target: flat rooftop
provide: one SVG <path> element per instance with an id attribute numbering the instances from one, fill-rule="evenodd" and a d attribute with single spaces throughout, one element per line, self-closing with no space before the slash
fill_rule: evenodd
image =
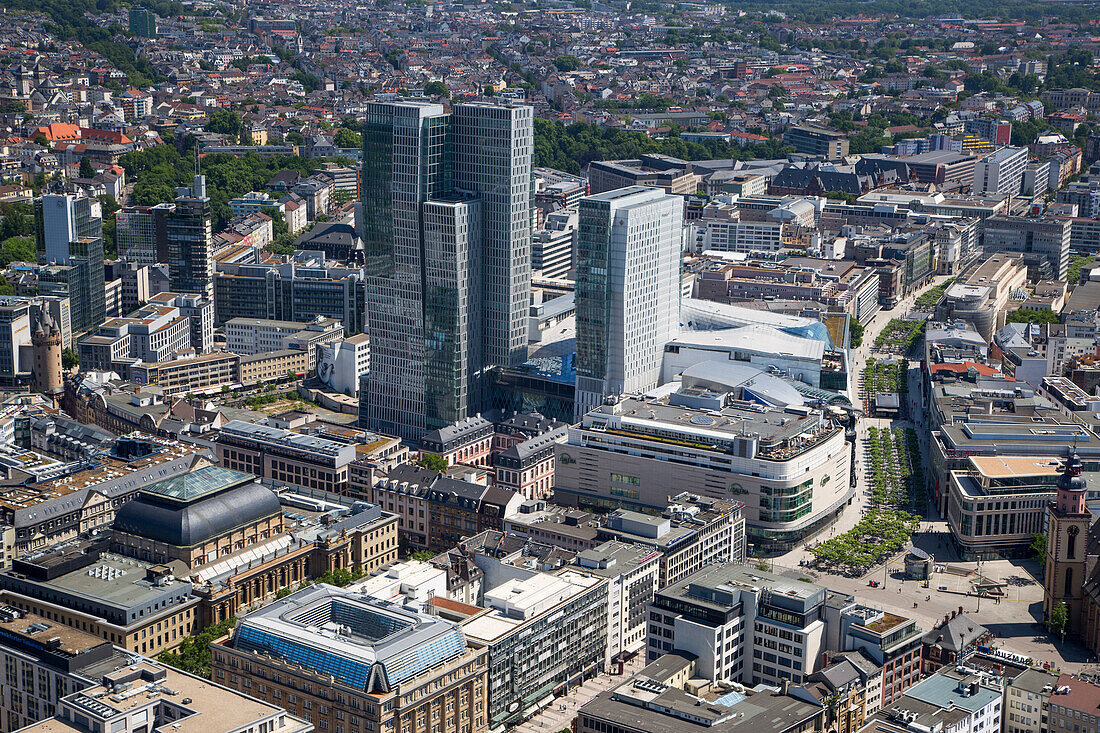
<path id="1" fill-rule="evenodd" d="M 821 708 L 779 692 L 764 689 L 746 694 L 735 693 L 712 699 L 698 697 L 654 679 L 638 676 L 610 692 L 602 693 L 581 708 L 581 712 L 630 729 L 643 730 L 653 733 L 683 733 L 701 726 L 716 732 L 743 731 L 750 733 L 788 730 L 819 714 Z"/>
<path id="2" fill-rule="evenodd" d="M 160 597 L 173 588 L 181 590 L 190 588 L 190 583 L 180 580 L 165 581 L 165 585 L 159 586 L 146 579 L 147 571 L 154 564 L 135 559 L 103 552 L 97 562 L 47 581 L 36 581 L 41 584 L 121 608 L 130 608 Z"/>
<path id="3" fill-rule="evenodd" d="M 45 618 L 31 613 L 26 613 L 12 607 L 0 607 L 0 640 L 5 634 L 23 638 L 31 645 L 41 644 L 43 648 L 47 647 L 47 640 L 56 641 L 57 645 L 51 650 L 65 655 L 75 657 L 89 650 L 109 643 L 100 637 Z"/>
<path id="4" fill-rule="evenodd" d="M 167 720 L 154 719 L 154 727 L 168 729 L 176 733 L 208 733 L 214 731 L 247 729 L 253 723 L 278 715 L 282 709 L 217 685 L 212 682 L 151 661 L 146 661 L 104 676 L 104 682 L 63 698 L 62 707 L 70 708 L 94 719 L 111 721 L 125 713 L 159 705 L 163 702 L 182 709 L 178 718 L 169 725 Z M 86 733 L 86 728 L 55 717 L 40 722 L 22 730 L 35 733 Z M 143 688 L 143 694 L 134 694 L 124 697 L 125 691 L 116 691 L 108 678 L 124 679 L 135 676 L 131 690 Z M 286 714 L 287 725 L 279 733 L 299 733 L 312 729 L 312 725 Z"/>
<path id="5" fill-rule="evenodd" d="M 1031 477 L 1057 475 L 1061 472 L 1061 459 L 1054 456 L 1019 457 L 1013 456 L 972 456 L 970 460 L 975 469 L 983 476 L 993 478 Z"/>

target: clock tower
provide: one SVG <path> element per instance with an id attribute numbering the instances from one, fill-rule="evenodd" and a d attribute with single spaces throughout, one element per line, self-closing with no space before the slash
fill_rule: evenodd
<path id="1" fill-rule="evenodd" d="M 1082 469 L 1081 462 L 1074 449 L 1067 460 L 1062 474 L 1058 480 L 1056 498 L 1048 507 L 1048 532 L 1044 573 L 1044 622 L 1049 622 L 1052 611 L 1057 605 L 1064 602 L 1067 608 L 1066 634 L 1077 634 L 1082 630 L 1083 588 L 1086 578 L 1086 541 L 1092 516 L 1086 507 L 1086 481 L 1081 475 Z"/>

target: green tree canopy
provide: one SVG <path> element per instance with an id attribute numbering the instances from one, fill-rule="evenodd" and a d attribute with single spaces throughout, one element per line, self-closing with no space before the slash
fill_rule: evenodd
<path id="1" fill-rule="evenodd" d="M 241 117 L 237 112 L 230 110 L 218 110 L 209 115 L 205 128 L 209 132 L 234 136 L 238 136 L 240 132 L 242 123 Z"/>
<path id="2" fill-rule="evenodd" d="M 555 58 L 553 62 L 555 67 L 562 72 L 567 72 L 575 70 L 579 68 L 581 64 L 579 59 L 575 56 L 569 55 L 560 55 Z"/>
<path id="3" fill-rule="evenodd" d="M 434 80 L 426 83 L 423 89 L 425 95 L 433 96 L 448 97 L 449 95 L 449 90 L 443 82 Z"/>
<path id="4" fill-rule="evenodd" d="M 340 148 L 359 148 L 362 143 L 361 136 L 356 132 L 341 126 L 336 132 L 334 136 L 334 144 Z"/>

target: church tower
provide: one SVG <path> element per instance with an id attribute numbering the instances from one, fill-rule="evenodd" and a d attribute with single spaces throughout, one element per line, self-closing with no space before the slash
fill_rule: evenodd
<path id="1" fill-rule="evenodd" d="M 1082 628 L 1083 588 L 1086 578 L 1086 543 L 1091 517 L 1086 505 L 1086 481 L 1081 475 L 1082 469 L 1081 461 L 1074 450 L 1067 460 L 1063 472 L 1058 481 L 1056 499 L 1048 506 L 1049 518 L 1044 577 L 1044 621 L 1048 622 L 1055 607 L 1063 601 L 1067 607 L 1066 634 L 1078 634 Z"/>

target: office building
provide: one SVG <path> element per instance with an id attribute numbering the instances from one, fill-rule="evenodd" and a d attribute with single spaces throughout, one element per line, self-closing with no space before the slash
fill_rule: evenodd
<path id="1" fill-rule="evenodd" d="M 370 364 L 370 340 L 368 334 L 358 334 L 347 339 L 317 346 L 317 363 L 316 372 L 319 379 L 334 390 L 352 397 L 358 397 L 360 380 L 363 376 L 369 374 Z"/>
<path id="2" fill-rule="evenodd" d="M 783 139 L 784 144 L 793 146 L 796 152 L 807 155 L 822 157 L 828 160 L 835 160 L 847 156 L 849 151 L 849 141 L 843 132 L 807 125 L 801 125 L 789 128 L 784 134 Z"/>
<path id="3" fill-rule="evenodd" d="M 423 103 L 370 103 L 364 135 L 363 206 L 362 226 L 367 278 L 366 298 L 372 343 L 372 361 L 367 398 L 361 408 L 365 427 L 416 441 L 426 431 L 459 421 L 480 408 L 482 371 L 488 365 L 514 366 L 526 359 L 530 274 L 532 108 L 517 105 L 461 104 L 445 115 L 442 105 Z"/>
<path id="4" fill-rule="evenodd" d="M 947 510 L 948 524 L 958 551 L 964 560 L 1029 557 L 1033 554 L 1030 545 L 1035 535 L 1045 531 L 1047 506 L 1055 497 L 1056 488 L 1060 475 L 1059 460 L 1052 456 L 970 456 L 968 469 L 952 471 L 948 485 Z"/>
<path id="5" fill-rule="evenodd" d="M 580 200 L 576 303 L 577 369 L 575 419 L 602 403 L 606 396 L 642 392 L 658 385 L 664 346 L 675 334 L 679 323 L 680 263 L 683 199 L 651 188 L 631 187 L 587 197 Z"/>
<path id="6" fill-rule="evenodd" d="M 149 303 L 127 318 L 113 318 L 102 323 L 95 333 L 81 338 L 77 344 L 83 368 L 93 371 L 125 371 L 122 365 L 125 360 L 134 360 L 152 363 L 163 361 L 190 346 L 190 320 L 179 313 L 178 309 Z"/>
<path id="7" fill-rule="evenodd" d="M 213 303 L 214 249 L 210 199 L 206 195 L 205 176 L 195 175 L 193 187 L 177 189 L 175 208 L 168 216 L 166 229 L 170 286 L 172 291 L 198 294 Z"/>
<path id="8" fill-rule="evenodd" d="M 55 283 L 59 288 L 46 294 L 67 296 L 70 300 L 71 322 L 73 330 L 80 331 L 98 326 L 105 318 L 105 286 L 101 207 L 97 199 L 69 194 L 48 194 L 35 201 L 36 236 L 39 263 L 48 266 L 39 278 Z"/>
<path id="9" fill-rule="evenodd" d="M 152 655 L 177 647 L 184 639 L 203 627 L 199 606 L 200 600 L 193 592 L 191 581 L 173 579 L 168 568 L 144 561 L 106 552 L 102 543 L 80 541 L 38 554 L 15 559 L 10 570 L 0 573 L 0 602 L 46 617 L 70 627 L 85 630 L 130 651 Z"/>
<path id="10" fill-rule="evenodd" d="M 607 658 L 609 662 L 619 661 L 643 649 L 645 645 L 648 608 L 659 585 L 659 556 L 647 547 L 612 540 L 577 554 L 576 563 L 582 572 L 607 579 Z"/>
<path id="11" fill-rule="evenodd" d="M 1028 151 L 1026 147 L 1021 148 L 1003 147 L 978 159 L 975 165 L 972 191 L 975 195 L 990 196 L 1003 196 L 1014 197 L 1020 195 L 1023 180 L 1028 161 Z"/>
<path id="12" fill-rule="evenodd" d="M 1065 280 L 1068 271 L 1071 233 L 1071 221 L 1067 219 L 1023 217 L 993 216 L 983 222 L 983 249 L 985 254 L 1005 253 L 1019 257 L 1027 267 L 1028 281 L 1035 282 L 1042 280 Z"/>
<path id="13" fill-rule="evenodd" d="M 125 206 L 115 213 L 116 229 L 116 242 L 120 260 L 139 265 L 152 265 L 156 263 L 167 263 L 169 258 L 167 227 L 168 219 L 175 209 L 175 203 L 163 203 L 152 206 Z"/>
<path id="14" fill-rule="evenodd" d="M 659 586 L 665 587 L 713 563 L 741 563 L 745 561 L 745 523 L 740 502 L 715 500 L 683 493 L 672 497 L 670 505 L 659 515 L 646 514 L 617 508 L 606 516 L 597 531 L 598 538 L 608 538 L 657 551 L 659 559 Z"/>
<path id="15" fill-rule="evenodd" d="M 342 341 L 344 332 L 342 324 L 337 320 L 318 315 L 309 322 L 301 322 L 246 318 L 235 318 L 225 323 L 226 347 L 231 352 L 246 355 L 258 354 L 280 349 L 295 348 L 310 352 L 310 366 L 315 366 L 316 347 Z"/>
<path id="16" fill-rule="evenodd" d="M 640 186 L 662 189 L 666 194 L 681 195 L 695 194 L 702 178 L 690 170 L 690 163 L 658 154 L 651 154 L 635 160 L 591 161 L 588 168 L 590 194 L 599 194 L 622 188 Z"/>
<path id="17" fill-rule="evenodd" d="M 131 36 L 135 36 L 147 38 L 156 38 L 158 34 L 157 17 L 155 13 L 147 9 L 139 7 L 132 7 L 129 11 L 129 31 Z"/>
<path id="18" fill-rule="evenodd" d="M 113 520 L 114 512 L 144 483 L 190 470 L 194 463 L 208 455 L 202 447 L 144 434 L 132 434 L 115 440 L 108 446 L 97 446 L 92 455 L 78 461 L 62 463 L 32 451 L 12 461 L 12 468 L 34 477 L 32 481 L 7 487 L 0 493 L 0 529 L 11 529 L 11 543 L 5 536 L 0 565 L 9 568 L 12 558 L 44 550 L 57 543 L 73 539 L 81 532 L 105 526 Z M 73 411 L 74 419 L 88 423 L 78 411 Z"/>
<path id="19" fill-rule="evenodd" d="M 576 210 L 564 210 L 547 213 L 541 228 L 535 230 L 532 235 L 531 253 L 532 261 L 531 266 L 533 276 L 545 278 L 566 278 L 573 266 L 573 255 L 576 245 L 578 218 Z"/>
<path id="20" fill-rule="evenodd" d="M 325 731 L 399 731 L 410 733 L 485 733 L 488 729 L 487 692 L 487 653 L 484 647 L 470 643 L 458 623 L 347 590 L 322 585 L 302 590 L 243 617 L 231 637 L 212 646 L 212 681 L 281 705 Z"/>
<path id="21" fill-rule="evenodd" d="M 876 733 L 891 730 L 900 724 L 904 730 L 944 730 L 948 728 L 963 733 L 977 733 L 1002 730 L 1002 687 L 1000 678 L 966 667 L 944 669 L 917 683 L 889 708 L 882 710 L 873 717 L 868 727 Z"/>
<path id="22" fill-rule="evenodd" d="M 824 726 L 825 708 L 803 691 L 766 689 L 740 691 L 697 686 L 691 682 L 696 675 L 696 661 L 688 655 L 670 653 L 651 663 L 632 678 L 608 691 L 602 692 L 579 709 L 575 729 L 578 733 L 673 733 L 704 728 L 715 733 L 804 733 L 829 729 Z"/>
<path id="23" fill-rule="evenodd" d="M 105 671 L 98 684 L 60 698 L 57 715 L 24 729 L 25 733 L 86 733 L 90 731 L 166 731 L 216 733 L 239 733 L 243 731 L 265 731 L 269 733 L 312 733 L 315 729 L 312 724 L 288 714 L 282 706 L 265 702 L 208 680 L 144 658 L 117 669 Z"/>
<path id="24" fill-rule="evenodd" d="M 1006 683 L 1004 694 L 1004 709 L 1002 715 L 1004 733 L 1046 733 L 1048 729 L 1048 709 L 1050 697 L 1059 681 L 1059 674 L 1033 667 L 1026 670 Z"/>
<path id="25" fill-rule="evenodd" d="M 440 473 L 412 464 L 403 464 L 395 467 L 374 482 L 366 498 L 398 516 L 401 534 L 407 545 L 444 552 L 463 539 L 487 530 L 502 531 L 504 521 L 517 513 L 524 498 L 517 493 L 501 488 L 450 478 Z"/>
<path id="26" fill-rule="evenodd" d="M 0 606 L 0 667 L 13 672 L 0 681 L 0 725 L 4 730 L 15 731 L 56 714 L 61 699 L 65 696 L 93 686 L 100 675 L 128 663 L 128 657 L 109 642 L 97 636 L 61 625 L 40 616 L 26 613 L 12 606 Z"/>
<path id="27" fill-rule="evenodd" d="M 538 709 L 540 701 L 604 670 L 607 657 L 608 580 L 567 568 L 553 575 L 509 566 L 509 578 L 483 592 L 482 605 L 490 610 L 486 613 L 471 612 L 462 622 L 463 631 L 469 639 L 488 649 L 489 673 L 487 683 L 490 726 L 495 729 L 518 723 Z"/>
<path id="28" fill-rule="evenodd" d="M 278 264 L 218 264 L 214 282 L 216 324 L 221 325 L 235 318 L 249 318 L 294 321 L 309 321 L 319 315 L 338 320 L 352 333 L 363 332 L 366 326 L 364 274 L 361 267 L 329 267 L 319 251 L 298 251 L 289 262 Z"/>
<path id="29" fill-rule="evenodd" d="M 356 446 L 259 424 L 233 420 L 223 426 L 217 435 L 216 454 L 221 466 L 293 486 L 318 490 L 338 494 L 346 494 L 348 486 L 348 465 L 356 458 Z"/>
<path id="30" fill-rule="evenodd" d="M 715 682 L 727 679 L 747 685 L 801 683 L 825 665 L 826 652 L 858 652 L 881 668 L 881 703 L 875 701 L 875 709 L 893 702 L 920 678 L 921 631 L 912 620 L 856 603 L 853 597 L 742 565 L 711 565 L 657 592 L 650 608 L 646 661 L 655 661 L 668 652 L 692 653 L 698 658 L 695 676 Z"/>
<path id="31" fill-rule="evenodd" d="M 33 381 L 35 372 L 33 344 L 35 325 L 38 321 L 49 320 L 58 331 L 59 349 L 71 348 L 72 338 L 68 297 L 39 296 L 33 297 L 3 296 L 0 300 L 0 384 L 8 387 Z"/>

